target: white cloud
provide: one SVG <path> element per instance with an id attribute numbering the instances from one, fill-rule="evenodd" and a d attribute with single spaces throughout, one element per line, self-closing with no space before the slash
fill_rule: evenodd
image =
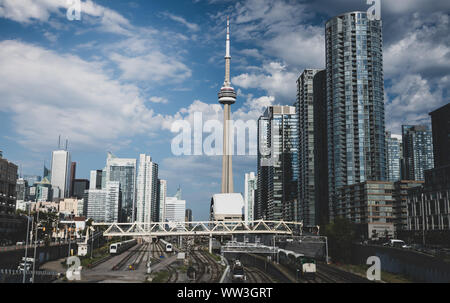
<path id="1" fill-rule="evenodd" d="M 59 134 L 69 137 L 74 148 L 117 145 L 123 137 L 129 137 L 141 133 L 151 133 L 159 128 L 163 120 L 162 116 L 154 114 L 153 110 L 146 107 L 137 87 L 133 85 L 124 85 L 110 78 L 99 62 L 89 62 L 72 55 L 61 55 L 34 45 L 9 40 L 0 42 L 0 78 L 4 80 L 0 82 L 0 109 L 10 114 L 16 126 L 16 131 L 19 136 L 18 142 L 34 150 L 48 148 Z"/>
<path id="2" fill-rule="evenodd" d="M 188 28 L 189 30 L 194 31 L 199 31 L 200 29 L 200 28 L 197 24 L 188 22 L 185 18 L 168 13 L 165 13 L 163 14 L 172 20 L 180 23 Z"/>
<path id="3" fill-rule="evenodd" d="M 392 100 L 386 103 L 386 112 L 387 122 L 386 129 L 399 133 L 402 125 L 405 124 L 430 124 L 430 118 L 428 113 L 443 105 L 445 102 L 442 89 L 432 89 L 429 81 L 416 74 L 407 75 L 387 89 L 388 93 L 395 96 Z"/>
<path id="4" fill-rule="evenodd" d="M 149 51 L 146 55 L 130 57 L 114 53 L 110 55 L 110 59 L 116 63 L 122 72 L 122 78 L 126 80 L 131 80 L 153 82 L 169 81 L 170 82 L 179 82 L 187 78 L 191 77 L 192 72 L 185 64 L 172 57 L 167 56 L 159 51 Z"/>
<path id="5" fill-rule="evenodd" d="M 254 88 L 260 89 L 267 92 L 270 95 L 285 100 L 289 103 L 293 103 L 295 101 L 296 91 L 296 81 L 300 75 L 296 72 L 292 72 L 287 70 L 286 66 L 278 62 L 271 62 L 263 66 L 264 72 L 260 73 L 245 73 L 232 78 L 232 83 L 235 85 L 245 89 Z"/>
<path id="6" fill-rule="evenodd" d="M 156 97 L 151 97 L 150 96 L 149 101 L 155 103 L 168 104 L 168 99 L 163 97 L 158 97 L 154 96 Z"/>
<path id="7" fill-rule="evenodd" d="M 27 24 L 39 21 L 51 23 L 51 15 L 56 15 L 60 17 L 66 18 L 67 9 L 71 6 L 69 2 L 65 0 L 0 0 L 0 17 L 10 19 L 18 22 Z M 132 35 L 132 27 L 127 19 L 115 11 L 97 4 L 91 0 L 81 1 L 81 16 L 83 23 L 85 18 L 89 24 L 90 23 L 98 25 L 98 30 L 125 35 Z"/>

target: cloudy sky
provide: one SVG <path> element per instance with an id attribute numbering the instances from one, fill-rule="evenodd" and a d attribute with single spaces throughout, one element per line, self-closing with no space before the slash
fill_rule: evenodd
<path id="1" fill-rule="evenodd" d="M 108 150 L 120 157 L 138 158 L 140 153 L 150 154 L 159 165 L 160 177 L 168 180 L 169 195 L 173 195 L 180 184 L 188 207 L 193 209 L 195 219 L 208 219 L 210 195 L 220 191 L 221 158 L 201 156 L 174 156 L 171 151 L 171 140 L 177 135 L 170 131 L 172 122 L 178 119 L 192 120 L 193 112 L 202 111 L 204 119 L 220 118 L 222 113 L 217 101 L 217 93 L 223 82 L 226 15 L 230 16 L 232 27 L 232 84 L 238 91 L 238 102 L 232 107 L 234 119 L 256 119 L 268 104 L 292 104 L 296 97 L 296 80 L 304 68 L 324 68 L 324 24 L 331 17 L 348 11 L 365 10 L 369 7 L 364 0 L 341 0 L 289 1 L 247 0 L 241 1 L 211 0 L 160 1 L 82 0 L 80 21 L 69 21 L 66 16 L 69 0 L 0 0 L 0 148 L 8 159 L 20 165 L 23 174 L 41 174 L 44 161 L 50 166 L 51 151 L 57 147 L 58 135 L 68 139 L 73 161 L 77 161 L 77 178 L 88 178 L 90 170 L 104 168 Z M 428 112 L 449 102 L 450 72 L 450 0 L 381 0 L 384 31 L 384 59 L 387 129 L 399 134 L 402 124 L 429 123 Z M 243 192 L 244 173 L 256 170 L 256 158 L 248 156 L 235 156 L 234 161 L 234 179 L 236 192 Z"/>

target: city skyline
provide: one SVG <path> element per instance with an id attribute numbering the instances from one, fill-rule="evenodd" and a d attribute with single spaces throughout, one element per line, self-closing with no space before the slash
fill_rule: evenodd
<path id="1" fill-rule="evenodd" d="M 160 166 L 160 177 L 168 181 L 168 192 L 172 193 L 180 183 L 189 208 L 193 209 L 196 218 L 208 218 L 209 197 L 220 189 L 220 157 L 173 157 L 170 152 L 170 122 L 181 117 L 189 121 L 194 111 L 202 111 L 205 117 L 220 119 L 222 112 L 217 103 L 217 91 L 223 80 L 223 40 L 226 15 L 231 16 L 235 73 L 231 81 L 239 94 L 232 118 L 257 119 L 268 105 L 292 105 L 296 95 L 296 80 L 305 68 L 325 68 L 325 21 L 346 11 L 367 10 L 366 1 L 354 1 L 351 7 L 339 4 L 323 6 L 324 2 L 297 5 L 281 1 L 276 3 L 244 1 L 233 4 L 222 2 L 211 6 L 204 1 L 189 3 L 185 12 L 169 4 L 166 8 L 139 2 L 139 8 L 113 2 L 97 1 L 98 8 L 114 14 L 114 18 L 81 15 L 91 22 L 69 23 L 59 11 L 45 6 L 41 14 L 25 11 L 19 17 L 5 3 L 0 20 L 1 66 L 23 66 L 21 75 L 4 76 L 10 82 L 0 87 L 2 97 L 1 126 L 5 131 L 0 139 L 0 148 L 8 159 L 21 167 L 24 174 L 41 174 L 43 160 L 49 163 L 51 151 L 55 149 L 58 133 L 69 138 L 72 160 L 77 162 L 77 179 L 89 179 L 89 171 L 103 168 L 106 151 L 111 149 L 121 158 L 138 158 L 140 153 L 149 153 Z M 432 5 L 415 2 L 409 7 L 387 3 L 382 9 L 386 98 L 386 130 L 401 134 L 400 124 L 429 124 L 429 112 L 445 104 L 448 93 L 448 63 L 445 58 L 448 15 L 441 13 L 442 4 L 430 12 Z M 42 68 L 47 65 L 61 72 L 67 67 L 76 73 L 56 87 L 43 69 L 48 91 L 67 98 L 57 103 L 49 93 L 25 102 L 26 93 L 9 90 L 26 85 L 32 91 L 41 82 L 32 74 L 33 68 Z M 256 171 L 256 157 L 234 157 L 235 191 L 244 193 L 244 172 Z M 87 89 L 95 82 L 101 95 L 109 88 L 118 95 L 92 96 Z M 150 47 L 151 41 L 166 38 L 170 52 Z M 294 51 L 297 42 L 310 46 L 312 54 L 300 54 Z M 409 36 L 404 29 L 394 29 L 397 22 L 406 22 L 416 31 Z M 52 128 L 37 115 L 53 118 Z M 424 64 L 412 64 L 419 53 Z M 158 69 L 156 74 L 148 74 L 142 68 Z M 254 38 L 245 41 L 252 32 L 251 25 L 256 28 Z M 400 50 L 406 46 L 411 52 L 406 57 Z M 95 44 L 96 37 L 105 34 L 105 40 Z M 118 49 L 128 42 L 126 52 L 120 53 Z M 153 17 L 150 22 L 142 14 L 150 12 Z M 194 181 L 189 173 L 195 168 L 197 176 Z M 296 21 L 295 14 L 303 16 L 305 21 Z M 61 117 L 74 121 L 63 125 Z M 34 31 L 39 34 L 36 39 L 28 35 Z M 92 80 L 88 87 L 81 77 Z M 25 61 L 33 54 L 38 60 Z M 282 18 L 278 13 L 292 11 Z M 266 32 L 263 28 L 269 25 L 274 27 Z M 108 108 L 102 117 L 100 108 Z M 421 25 L 431 22 L 427 30 Z M 413 16 L 414 10 L 419 10 L 419 16 Z M 439 72 L 430 71 L 440 65 Z M 56 31 L 57 24 L 64 28 Z"/>

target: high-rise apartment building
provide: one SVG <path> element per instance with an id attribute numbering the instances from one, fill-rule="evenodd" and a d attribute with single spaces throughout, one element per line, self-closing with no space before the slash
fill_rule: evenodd
<path id="1" fill-rule="evenodd" d="M 306 69 L 300 76 L 297 81 L 297 101 L 295 102 L 296 114 L 298 117 L 298 132 L 299 136 L 298 145 L 298 164 L 299 168 L 298 187 L 298 216 L 297 220 L 302 220 L 305 226 L 310 227 L 318 225 L 316 210 L 316 186 L 315 173 L 316 141 L 314 129 L 315 124 L 314 119 L 314 110 L 315 106 L 314 101 L 314 77 L 321 70 L 315 69 Z"/>
<path id="2" fill-rule="evenodd" d="M 432 169 L 434 166 L 432 133 L 427 126 L 423 125 L 402 125 L 403 149 L 404 170 L 403 179 L 409 180 L 424 181 L 424 174 L 425 170 Z"/>
<path id="3" fill-rule="evenodd" d="M 257 177 L 254 172 L 250 172 L 245 174 L 245 181 L 244 204 L 244 219 L 246 223 L 247 223 L 254 220 L 254 213 L 255 201 L 257 186 Z"/>
<path id="4" fill-rule="evenodd" d="M 400 135 L 390 134 L 392 133 L 386 130 L 386 158 L 387 164 L 386 162 L 387 179 L 388 181 L 395 182 L 401 179 L 401 165 L 403 157 L 402 145 L 402 136 Z"/>
<path id="5" fill-rule="evenodd" d="M 85 213 L 88 218 L 92 219 L 97 222 L 114 223 L 119 222 L 121 206 L 121 198 L 122 198 L 120 186 L 120 181 L 108 181 L 104 189 L 87 190 L 85 191 L 84 202 L 84 207 Z"/>
<path id="6" fill-rule="evenodd" d="M 159 185 L 158 174 L 158 165 L 152 161 L 151 157 L 141 153 L 140 157 L 137 181 L 137 196 L 136 200 L 137 212 L 136 221 L 146 223 L 155 222 L 159 222 L 159 202 L 158 189 Z"/>
<path id="7" fill-rule="evenodd" d="M 328 139 L 328 164 L 330 209 L 333 217 L 333 209 L 336 204 L 336 191 L 341 187 L 372 180 L 382 181 L 386 180 L 384 95 L 382 40 L 382 22 L 378 20 L 368 20 L 366 12 L 351 12 L 340 15 L 329 20 L 326 24 L 327 109 Z"/>
<path id="8" fill-rule="evenodd" d="M 327 75 L 326 70 L 321 70 L 315 74 L 313 81 L 314 119 L 314 168 L 315 190 L 315 211 L 316 225 L 323 226 L 329 223 L 328 170 L 328 154 L 327 121 L 327 100 L 326 93 Z M 301 182 L 300 177 L 298 182 Z"/>
<path id="9" fill-rule="evenodd" d="M 186 202 L 185 200 L 181 200 L 176 197 L 167 197 L 166 199 L 165 210 L 165 222 L 168 222 L 168 225 L 171 227 L 177 226 L 178 221 L 179 222 L 184 222 L 185 218 L 186 206 Z"/>
<path id="10" fill-rule="evenodd" d="M 294 107 L 290 106 L 270 106 L 259 119 L 258 130 L 258 187 L 257 202 L 258 206 L 254 206 L 257 211 L 258 218 L 254 219 L 266 218 L 268 220 L 281 220 L 292 221 L 297 218 L 296 211 L 298 178 L 298 122 Z"/>
<path id="11" fill-rule="evenodd" d="M 70 164 L 71 166 L 70 153 L 65 150 L 52 151 L 51 177 L 51 183 L 54 188 L 58 188 L 59 190 L 54 192 L 53 198 L 64 198 L 70 196 Z M 56 194 L 57 191 L 60 194 Z"/>
<path id="12" fill-rule="evenodd" d="M 158 190 L 159 202 L 159 220 L 160 222 L 164 222 L 165 218 L 165 207 L 167 195 L 167 181 L 165 180 L 160 179 L 159 182 Z"/>
<path id="13" fill-rule="evenodd" d="M 122 207 L 119 218 L 120 222 L 134 222 L 135 218 L 135 210 L 136 206 L 135 202 L 136 198 L 136 159 L 130 159 L 118 158 L 111 153 L 108 153 L 107 161 L 104 174 L 104 179 L 105 187 L 107 182 L 116 181 L 120 183 L 121 199 Z M 103 184 L 103 177 L 102 182 Z"/>
<path id="14" fill-rule="evenodd" d="M 84 196 L 85 191 L 89 189 L 90 188 L 90 184 L 89 180 L 83 179 L 74 179 L 72 182 L 72 198 L 82 199 Z"/>

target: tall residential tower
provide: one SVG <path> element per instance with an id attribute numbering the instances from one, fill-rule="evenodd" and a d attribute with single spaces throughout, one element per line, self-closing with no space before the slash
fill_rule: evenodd
<path id="1" fill-rule="evenodd" d="M 372 180 L 377 181 L 386 181 L 385 136 L 384 90 L 383 78 L 382 29 L 382 20 L 369 20 L 366 12 L 349 12 L 330 19 L 326 24 L 326 57 L 327 85 L 328 163 L 330 212 L 335 205 L 339 188 Z"/>

